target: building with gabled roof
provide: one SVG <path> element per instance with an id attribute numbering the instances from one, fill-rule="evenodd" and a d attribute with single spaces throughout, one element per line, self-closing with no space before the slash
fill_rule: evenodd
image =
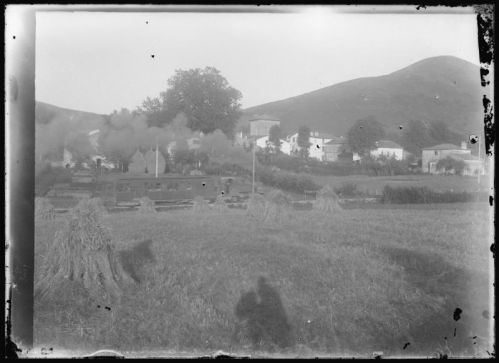
<path id="1" fill-rule="evenodd" d="M 426 173 L 438 173 L 436 166 L 439 160 L 445 159 L 447 156 L 454 155 L 462 155 L 467 154 L 471 155 L 471 150 L 467 148 L 467 144 L 463 140 L 460 147 L 456 145 L 447 143 L 435 145 L 430 147 L 427 147 L 422 150 L 422 171 Z"/>
<path id="2" fill-rule="evenodd" d="M 269 136 L 270 132 L 270 128 L 275 125 L 280 126 L 280 120 L 276 117 L 265 114 L 263 115 L 256 115 L 249 120 L 250 126 L 250 136 L 255 136 L 259 137 L 264 136 Z"/>
<path id="3" fill-rule="evenodd" d="M 370 155 L 374 158 L 377 158 L 381 156 L 385 156 L 389 158 L 393 157 L 397 160 L 403 160 L 403 147 L 396 143 L 390 140 L 380 140 L 376 142 L 376 148 L 370 151 Z"/>

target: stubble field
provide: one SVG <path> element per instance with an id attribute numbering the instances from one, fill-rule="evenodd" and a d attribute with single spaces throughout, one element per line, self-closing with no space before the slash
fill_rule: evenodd
<path id="1" fill-rule="evenodd" d="M 437 354 L 487 356 L 490 317 L 489 296 L 490 224 L 488 204 L 422 205 L 418 208 L 346 209 L 327 216 L 308 211 L 295 211 L 283 223 L 262 223 L 248 218 L 244 210 L 199 212 L 184 210 L 147 214 L 135 212 L 111 214 L 102 218 L 102 224 L 111 230 L 113 242 L 118 249 L 129 249 L 136 243 L 151 239 L 154 261 L 146 261 L 137 272 L 141 282 L 126 287 L 120 301 L 109 302 L 90 295 L 75 283 L 54 295 L 49 302 L 35 301 L 35 346 L 81 353 L 113 348 L 127 354 L 134 352 L 164 352 L 156 354 L 211 354 L 219 350 L 236 354 L 254 355 L 258 351 L 281 356 L 367 356 L 376 351 L 389 355 L 429 356 Z M 275 308 L 261 308 L 244 317 L 250 320 L 275 322 L 261 327 L 257 345 L 236 311 L 250 291 L 260 292 L 261 277 L 279 312 L 279 320 L 264 318 L 275 313 Z M 35 281 L 39 277 L 48 246 L 64 222 L 64 214 L 51 221 L 35 221 Z M 288 338 L 281 346 L 277 337 Z M 457 307 L 463 312 L 455 315 Z"/>

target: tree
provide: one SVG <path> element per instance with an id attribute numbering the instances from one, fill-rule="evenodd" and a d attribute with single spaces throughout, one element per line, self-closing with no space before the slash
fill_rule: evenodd
<path id="1" fill-rule="evenodd" d="M 422 149 L 429 146 L 434 143 L 429 135 L 428 129 L 426 125 L 423 121 L 417 120 L 411 120 L 409 122 L 404 130 L 403 137 L 403 145 L 405 149 L 414 154 L 420 154 Z"/>
<path id="2" fill-rule="evenodd" d="M 297 143 L 300 148 L 299 153 L 304 159 L 307 159 L 309 154 L 309 149 L 311 145 L 310 140 L 310 129 L 306 126 L 301 126 L 298 130 L 298 132 Z"/>
<path id="3" fill-rule="evenodd" d="M 281 141 L 282 133 L 281 129 L 278 125 L 274 125 L 270 128 L 269 133 L 269 141 L 273 146 L 276 153 L 280 153 Z"/>
<path id="4" fill-rule="evenodd" d="M 240 104 L 241 92 L 229 85 L 227 80 L 221 75 L 220 71 L 213 67 L 205 67 L 204 69 L 176 70 L 175 75 L 168 80 L 168 89 L 160 95 L 161 100 L 157 99 L 146 100 L 143 108 L 150 111 L 149 116 L 152 122 L 158 122 L 157 126 L 161 126 L 165 123 L 170 123 L 177 114 L 182 112 L 187 116 L 188 122 L 187 126 L 194 131 L 201 131 L 206 134 L 221 129 L 229 138 L 233 137 L 236 124 L 241 114 Z"/>
<path id="5" fill-rule="evenodd" d="M 466 166 L 464 161 L 462 160 L 458 160 L 448 156 L 448 157 L 445 158 L 438 161 L 436 165 L 437 170 L 443 170 L 447 173 L 451 173 L 453 172 L 457 175 L 462 175 L 464 171 Z"/>
<path id="6" fill-rule="evenodd" d="M 138 112 L 147 115 L 147 122 L 149 126 L 153 126 L 160 127 L 168 122 L 168 114 L 162 100 L 158 97 L 152 98 L 148 97 L 143 101 L 142 106 L 137 108 Z"/>
<path id="7" fill-rule="evenodd" d="M 74 134 L 68 138 L 68 143 L 67 148 L 72 154 L 75 164 L 79 165 L 85 161 L 89 159 L 90 155 L 95 152 L 92 145 L 90 142 L 87 134 L 79 132 L 79 133 Z"/>
<path id="8" fill-rule="evenodd" d="M 376 142 L 383 138 L 385 134 L 383 127 L 376 119 L 373 115 L 366 118 L 357 120 L 348 132 L 348 142 L 352 151 L 364 155 L 368 154 L 370 150 L 376 149 Z"/>

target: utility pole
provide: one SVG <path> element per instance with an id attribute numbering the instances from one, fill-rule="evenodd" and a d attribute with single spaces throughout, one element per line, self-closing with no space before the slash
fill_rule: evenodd
<path id="1" fill-rule="evenodd" d="M 155 177 L 158 178 L 158 139 L 156 136 L 156 160 L 155 173 Z"/>
<path id="2" fill-rule="evenodd" d="M 253 159 L 252 176 L 252 196 L 254 196 L 255 190 L 255 158 L 256 144 L 256 140 L 254 140 L 253 143 Z"/>

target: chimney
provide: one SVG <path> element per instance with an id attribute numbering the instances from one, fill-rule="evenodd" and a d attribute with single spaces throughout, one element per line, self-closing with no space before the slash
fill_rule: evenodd
<path id="1" fill-rule="evenodd" d="M 461 144 L 461 149 L 466 150 L 467 148 L 467 143 L 464 141 L 462 141 Z"/>

